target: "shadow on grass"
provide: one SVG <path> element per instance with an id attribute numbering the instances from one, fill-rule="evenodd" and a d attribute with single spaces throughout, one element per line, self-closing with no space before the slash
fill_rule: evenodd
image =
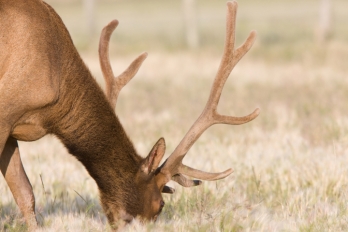
<path id="1" fill-rule="evenodd" d="M 102 222 L 103 224 L 107 223 L 106 218 L 104 214 L 97 198 L 92 198 L 88 195 L 83 195 L 77 194 L 73 197 L 66 194 L 62 194 L 59 196 L 55 196 L 54 198 L 48 197 L 44 200 L 36 204 L 36 217 L 38 221 L 39 226 L 43 227 L 47 226 L 50 222 L 49 218 L 56 217 L 66 218 L 69 215 L 73 215 L 79 218 L 79 215 L 83 215 L 87 220 Z M 25 221 L 17 205 L 16 205 L 14 201 L 9 203 L 5 204 L 0 203 L 0 231 L 27 231 Z"/>

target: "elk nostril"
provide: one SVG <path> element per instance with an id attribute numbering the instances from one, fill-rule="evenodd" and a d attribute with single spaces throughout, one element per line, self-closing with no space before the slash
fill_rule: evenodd
<path id="1" fill-rule="evenodd" d="M 163 206 L 164 208 L 165 203 L 162 199 L 160 202 L 161 209 Z"/>

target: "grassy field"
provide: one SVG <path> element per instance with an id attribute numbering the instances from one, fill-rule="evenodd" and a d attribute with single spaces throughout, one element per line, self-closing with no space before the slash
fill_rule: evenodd
<path id="1" fill-rule="evenodd" d="M 260 116 L 248 124 L 237 126 L 216 125 L 206 131 L 191 149 L 184 161 L 187 165 L 210 172 L 222 171 L 232 166 L 234 173 L 225 179 L 215 182 L 205 182 L 201 186 L 190 189 L 171 183 L 176 189 L 176 194 L 164 196 L 166 204 L 163 212 L 156 223 L 142 225 L 135 220 L 125 231 L 348 231 L 348 108 L 345 104 L 348 100 L 348 13 L 348 2 L 344 0 L 334 0 L 333 11 L 334 19 L 330 39 L 324 44 L 315 43 L 315 34 L 318 18 L 318 1 L 285 0 L 281 1 L 272 0 L 262 1 L 240 0 L 237 21 L 237 43 L 241 43 L 250 30 L 257 29 L 258 37 L 255 45 L 233 71 L 225 87 L 219 107 L 221 113 L 239 116 L 249 113 L 257 106 L 262 110 Z M 162 136 L 166 139 L 168 156 L 200 113 L 206 102 L 212 81 L 218 66 L 223 46 L 226 8 L 225 1 L 199 1 L 198 10 L 201 44 L 200 49 L 188 50 L 185 45 L 180 1 L 162 1 L 160 0 L 98 1 L 96 16 L 96 34 L 89 39 L 81 2 L 67 2 L 49 1 L 62 17 L 84 59 L 99 82 L 104 86 L 97 56 L 97 45 L 99 32 L 106 23 L 115 18 L 121 22 L 111 41 L 111 60 L 116 74 L 122 72 L 137 54 L 147 50 L 149 56 L 136 76 L 121 93 L 116 112 L 138 151 L 145 156 L 158 138 Z M 41 231 L 108 231 L 108 226 L 99 202 L 96 184 L 80 163 L 70 156 L 58 140 L 50 135 L 38 141 L 30 143 L 20 142 L 22 158 L 36 197 L 37 218 L 42 226 Z M 4 179 L 0 179 L 0 231 L 25 231 L 25 226 Z"/>

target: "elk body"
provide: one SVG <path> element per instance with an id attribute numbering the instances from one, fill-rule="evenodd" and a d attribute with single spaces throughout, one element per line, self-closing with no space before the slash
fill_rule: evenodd
<path id="1" fill-rule="evenodd" d="M 106 95 L 100 88 L 83 62 L 73 44 L 69 34 L 61 19 L 49 5 L 39 0 L 0 0 L 0 130 L 0 168 L 30 229 L 34 229 L 37 225 L 35 214 L 35 200 L 32 189 L 21 162 L 17 141 L 34 141 L 48 134 L 56 135 L 73 155 L 84 165 L 89 173 L 96 182 L 99 189 L 101 202 L 110 224 L 119 228 L 137 216 L 142 220 L 156 220 L 164 205 L 161 193 L 174 193 L 173 189 L 164 185 L 172 179 L 185 187 L 199 185 L 200 181 L 186 178 L 190 177 L 205 180 L 214 180 L 223 178 L 232 173 L 231 169 L 221 173 L 208 173 L 191 168 L 182 164 L 182 160 L 192 145 L 208 126 L 216 123 L 241 124 L 253 120 L 259 113 L 258 108 L 251 114 L 241 118 L 219 115 L 216 110 L 223 86 L 234 66 L 250 48 L 256 35 L 252 32 L 246 42 L 239 49 L 234 49 L 234 29 L 237 4 L 233 2 L 228 3 L 226 44 L 224 54 L 205 109 L 175 150 L 163 164 L 158 166 L 165 152 L 165 143 L 163 138 L 159 139 L 145 159 L 139 156 L 115 114 L 114 109 L 119 91 L 136 73 L 147 54 L 140 55 L 120 77 L 114 78 L 108 56 L 108 47 L 109 39 L 118 22 L 113 20 L 102 32 L 99 49 L 101 66 L 106 82 Z"/>

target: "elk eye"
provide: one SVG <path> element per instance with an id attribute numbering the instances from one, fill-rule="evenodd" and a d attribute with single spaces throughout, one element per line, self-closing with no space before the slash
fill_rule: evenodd
<path id="1" fill-rule="evenodd" d="M 163 208 L 165 204 L 165 203 L 162 199 L 160 202 L 160 207 Z"/>

